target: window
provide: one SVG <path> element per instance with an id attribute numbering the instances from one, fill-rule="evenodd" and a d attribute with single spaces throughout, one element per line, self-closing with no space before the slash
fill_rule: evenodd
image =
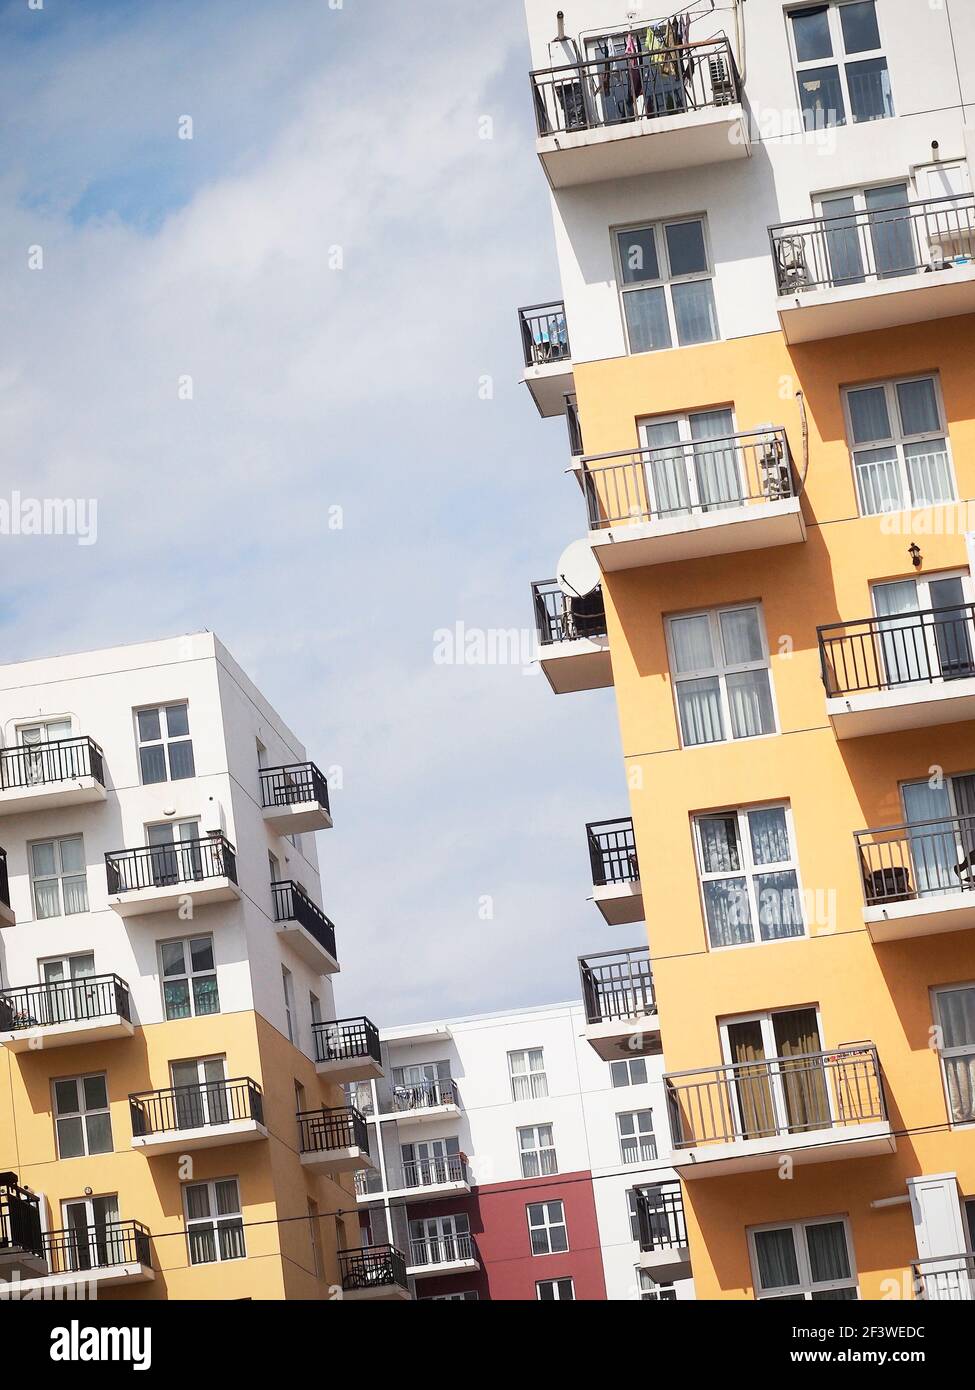
<path id="1" fill-rule="evenodd" d="M 543 1049 L 529 1049 L 508 1053 L 509 1069 L 513 1099 L 518 1100 L 548 1098 L 547 1078 L 544 1068 Z"/>
<path id="2" fill-rule="evenodd" d="M 806 131 L 847 124 L 848 114 L 854 123 L 892 117 L 894 110 L 887 60 L 882 50 L 875 0 L 850 0 L 846 2 L 815 5 L 792 11 L 789 15 L 799 93 Z"/>
<path id="3" fill-rule="evenodd" d="M 772 698 L 768 649 L 759 605 L 751 604 L 667 618 L 667 635 L 682 742 L 685 747 L 770 734 L 777 730 Z"/>
<path id="4" fill-rule="evenodd" d="M 53 1081 L 55 1122 L 58 1152 L 60 1159 L 112 1152 L 113 1143 L 106 1074 L 96 1074 Z"/>
<path id="5" fill-rule="evenodd" d="M 98 1196 L 93 1195 L 61 1201 L 62 1230 L 69 1234 L 59 1249 L 66 1268 L 74 1272 L 95 1269 L 101 1266 L 122 1265 L 132 1261 L 132 1253 L 124 1231 L 119 1227 L 120 1215 L 117 1193 Z"/>
<path id="6" fill-rule="evenodd" d="M 843 391 L 860 514 L 869 515 L 953 501 L 956 497 L 954 474 L 937 380 L 930 376 L 847 389 Z"/>
<path id="7" fill-rule="evenodd" d="M 663 517 L 713 511 L 742 505 L 756 489 L 752 479 L 743 473 L 753 455 L 752 471 L 767 469 L 755 449 L 760 437 L 756 436 L 742 443 L 735 440 L 734 411 L 728 407 L 664 417 L 652 417 L 638 422 L 641 442 L 646 454 L 647 508 L 652 515 Z"/>
<path id="8" fill-rule="evenodd" d="M 796 866 L 792 846 L 791 812 L 787 806 L 771 806 L 694 816 L 694 829 L 702 894 L 711 948 L 754 943 L 756 922 L 762 943 L 805 935 Z"/>
<path id="9" fill-rule="evenodd" d="M 246 1252 L 238 1182 L 236 1178 L 225 1179 L 184 1185 L 184 1198 L 190 1260 L 193 1265 L 245 1258 Z"/>
<path id="10" fill-rule="evenodd" d="M 164 1012 L 167 1021 L 217 1013 L 220 1009 L 212 936 L 202 936 L 160 943 L 160 951 Z"/>
<path id="11" fill-rule="evenodd" d="M 552 1124 L 518 1128 L 518 1136 L 522 1178 L 533 1178 L 555 1174 L 557 1170 L 557 1163 Z"/>
<path id="12" fill-rule="evenodd" d="M 31 843 L 30 848 L 31 879 L 35 914 L 37 920 L 86 912 L 88 908 L 86 869 L 82 836 Z"/>
<path id="13" fill-rule="evenodd" d="M 283 964 L 281 968 L 286 1021 L 287 1035 L 292 1044 L 296 1043 L 296 1018 L 292 974 Z"/>
<path id="14" fill-rule="evenodd" d="M 759 1138 L 783 1132 L 802 1133 L 830 1127 L 833 1119 L 832 1090 L 841 1120 L 847 1104 L 852 1115 L 870 1102 L 866 1097 L 853 1099 L 827 1069 L 817 1008 L 805 1007 L 737 1017 L 720 1022 L 723 1057 L 729 1066 L 738 1066 L 735 1083 L 728 1086 L 729 1119 L 743 1139 Z"/>
<path id="15" fill-rule="evenodd" d="M 808 1301 L 856 1300 L 858 1296 L 856 1277 L 845 1218 L 829 1219 L 750 1229 L 748 1235 L 756 1300 Z"/>
<path id="16" fill-rule="evenodd" d="M 537 1301 L 575 1301 L 573 1281 L 570 1277 L 552 1280 L 538 1281 L 536 1285 Z"/>
<path id="17" fill-rule="evenodd" d="M 457 1213 L 443 1216 L 412 1219 L 409 1223 L 410 1245 L 410 1257 L 408 1263 L 412 1265 L 432 1265 L 456 1262 L 473 1258 L 473 1252 L 470 1241 L 469 1217 L 467 1213 Z"/>
<path id="18" fill-rule="evenodd" d="M 38 1001 L 34 1006 L 39 1021 L 55 1023 L 96 1017 L 101 1011 L 103 1003 L 98 985 L 87 983 L 95 974 L 95 956 L 91 951 L 39 962 L 41 981 L 52 988 L 42 1002 Z"/>
<path id="19" fill-rule="evenodd" d="M 634 1189 L 629 1189 L 626 1194 L 628 1215 L 631 1239 L 635 1241 L 640 1241 L 640 1228 L 638 1212 L 638 1191 Z"/>
<path id="20" fill-rule="evenodd" d="M 322 1279 L 324 1270 L 324 1265 L 322 1251 L 320 1223 L 320 1213 L 318 1203 L 310 1197 L 307 1197 L 307 1204 L 310 1238 L 312 1253 L 312 1266 L 317 1278 Z"/>
<path id="21" fill-rule="evenodd" d="M 459 1138 L 451 1136 L 407 1144 L 401 1144 L 400 1148 L 403 1165 L 405 1185 L 409 1187 L 419 1187 L 457 1182 L 467 1177 L 466 1166 L 460 1158 Z"/>
<path id="22" fill-rule="evenodd" d="M 909 195 L 907 182 L 902 182 L 833 194 L 817 199 L 817 211 L 826 222 L 822 232 L 822 248 L 827 258 L 829 282 L 836 286 L 862 283 L 868 278 L 886 279 L 912 273 L 926 265 L 929 251 L 926 237 L 923 248 L 917 236 L 922 224 L 914 224 L 908 207 Z M 923 222 L 934 242 L 939 236 L 938 222 Z M 935 254 L 938 246 L 931 244 L 930 253 Z"/>
<path id="23" fill-rule="evenodd" d="M 718 332 L 704 219 L 696 218 L 616 231 L 620 291 L 629 353 L 640 353 L 717 340 Z"/>
<path id="24" fill-rule="evenodd" d="M 940 1055 L 949 1116 L 953 1124 L 975 1124 L 975 985 L 959 986 L 935 990 L 935 1018 L 940 1030 Z"/>
<path id="25" fill-rule="evenodd" d="M 617 1119 L 622 1163 L 629 1164 L 654 1161 L 658 1156 L 653 1131 L 651 1109 L 617 1114 Z"/>
<path id="26" fill-rule="evenodd" d="M 313 1026 L 319 1024 L 323 1021 L 322 1015 L 320 998 L 314 992 L 309 991 L 309 1001 L 310 1019 Z"/>
<path id="27" fill-rule="evenodd" d="M 527 1209 L 532 1255 L 542 1255 L 565 1252 L 569 1249 L 563 1204 L 561 1200 L 529 1204 Z"/>
<path id="28" fill-rule="evenodd" d="M 636 1270 L 640 1301 L 676 1301 L 677 1295 L 673 1285 L 657 1285 L 647 1270 L 637 1266 Z"/>
<path id="29" fill-rule="evenodd" d="M 612 1087 L 617 1088 L 644 1084 L 648 1081 L 646 1062 L 645 1058 L 631 1058 L 611 1062 L 609 1065 Z"/>
<path id="30" fill-rule="evenodd" d="M 933 784 L 929 779 L 901 784 L 905 819 L 912 828 L 908 833 L 909 865 L 900 871 L 907 876 L 907 886 L 923 898 L 972 887 L 971 868 L 975 857 L 975 773 L 950 775 Z M 889 866 L 872 871 L 867 879 L 873 893 L 879 888 L 889 891 L 892 871 Z M 911 868 L 915 882 L 910 883 Z"/>
<path id="31" fill-rule="evenodd" d="M 955 679 L 975 675 L 975 628 L 965 607 L 975 599 L 971 578 L 966 570 L 874 584 L 872 588 L 873 607 L 880 626 L 878 653 L 881 679 L 889 686 L 936 679 Z M 931 615 L 923 619 L 919 617 L 922 612 Z"/>
<path id="32" fill-rule="evenodd" d="M 227 1124 L 234 1118 L 231 1094 L 226 1085 L 226 1058 L 219 1056 L 170 1062 L 171 1084 L 174 1089 L 174 1115 L 177 1129 L 194 1129 L 209 1125 Z"/>
<path id="33" fill-rule="evenodd" d="M 464 1291 L 454 1293 L 435 1295 L 429 1295 L 421 1297 L 418 1301 L 478 1301 L 479 1296 L 476 1291 Z"/>
<path id="34" fill-rule="evenodd" d="M 136 711 L 136 720 L 141 774 L 143 785 L 195 777 L 195 768 L 192 741 L 189 736 L 188 706 L 184 703 Z"/>

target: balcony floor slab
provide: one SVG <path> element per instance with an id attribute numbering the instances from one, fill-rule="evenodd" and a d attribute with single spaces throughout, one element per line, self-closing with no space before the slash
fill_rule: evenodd
<path id="1" fill-rule="evenodd" d="M 211 879 L 168 885 L 146 887 L 108 895 L 108 905 L 122 917 L 177 910 L 183 900 L 190 899 L 194 907 L 239 900 L 241 896 L 239 886 L 227 877 L 216 877 Z"/>
<path id="2" fill-rule="evenodd" d="M 67 781 L 0 789 L 0 817 L 92 803 L 103 803 L 106 799 L 107 793 L 105 787 L 92 776 L 83 776 Z"/>
<path id="3" fill-rule="evenodd" d="M 613 676 L 608 637 L 592 637 L 539 646 L 537 660 L 554 693 L 559 694 L 612 687 Z"/>
<path id="4" fill-rule="evenodd" d="M 149 1135 L 133 1136 L 131 1147 L 145 1152 L 150 1156 L 191 1151 L 254 1142 L 267 1139 L 268 1132 L 264 1124 L 254 1119 L 240 1119 L 221 1124 L 216 1124 L 176 1130 L 165 1130 Z"/>
<path id="5" fill-rule="evenodd" d="M 786 341 L 790 345 L 962 315 L 975 312 L 975 266 L 956 266 L 946 270 L 921 272 L 878 281 L 833 288 L 812 289 L 781 296 L 777 300 L 778 315 Z"/>
<path id="6" fill-rule="evenodd" d="M 865 692 L 826 698 L 827 714 L 838 739 L 868 736 L 959 722 L 975 719 L 975 678 L 963 678 L 958 680 L 900 686 L 889 690 Z"/>
<path id="7" fill-rule="evenodd" d="M 624 925 L 644 920 L 644 907 L 641 880 L 593 886 L 593 900 L 608 925 Z"/>
<path id="8" fill-rule="evenodd" d="M 770 548 L 806 541 L 806 530 L 799 498 L 784 498 L 773 502 L 757 502 L 746 506 L 723 508 L 708 513 L 677 516 L 648 521 L 624 522 L 589 532 L 588 537 L 601 570 L 606 573 L 654 565 Z"/>
<path id="9" fill-rule="evenodd" d="M 309 1171 L 326 1174 L 332 1174 L 373 1169 L 375 1167 L 368 1151 L 355 1145 L 341 1148 L 302 1152 L 300 1156 L 301 1165 Z"/>
<path id="10" fill-rule="evenodd" d="M 0 1044 L 13 1053 L 21 1053 L 35 1050 L 88 1044 L 123 1038 L 131 1038 L 134 1034 L 134 1025 L 120 1015 L 107 1015 L 94 1019 L 65 1022 L 9 1031 L 0 1032 Z"/>
<path id="11" fill-rule="evenodd" d="M 865 907 L 863 915 L 871 940 L 878 943 L 971 929 L 975 924 L 975 892 L 954 892 Z"/>
<path id="12" fill-rule="evenodd" d="M 896 1152 L 896 1140 L 888 1121 L 836 1127 L 802 1134 L 785 1134 L 721 1144 L 710 1144 L 675 1150 L 671 1164 L 685 1182 L 740 1173 L 777 1169 L 782 1157 L 788 1156 L 796 1165 L 878 1156 Z"/>

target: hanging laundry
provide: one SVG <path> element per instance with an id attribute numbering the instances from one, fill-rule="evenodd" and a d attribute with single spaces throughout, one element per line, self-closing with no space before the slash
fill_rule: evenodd
<path id="1" fill-rule="evenodd" d="M 629 59 L 628 68 L 630 77 L 631 89 L 634 99 L 639 97 L 643 91 L 641 67 L 637 56 L 640 50 L 639 42 L 635 34 L 631 32 L 627 37 L 625 52 Z"/>

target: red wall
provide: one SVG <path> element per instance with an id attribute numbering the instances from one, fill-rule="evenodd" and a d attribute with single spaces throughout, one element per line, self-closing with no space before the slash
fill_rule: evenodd
<path id="1" fill-rule="evenodd" d="M 606 1294 L 591 1175 L 587 1171 L 545 1179 L 521 1180 L 476 1187 L 469 1197 L 409 1204 L 408 1216 L 415 1218 L 467 1211 L 482 1268 L 477 1274 L 448 1276 L 416 1280 L 417 1297 L 476 1289 L 481 1300 L 536 1301 L 536 1280 L 572 1277 L 577 1301 L 606 1300 Z M 563 1201 L 570 1249 L 565 1254 L 532 1256 L 526 1208 L 530 1202 L 558 1199 Z"/>

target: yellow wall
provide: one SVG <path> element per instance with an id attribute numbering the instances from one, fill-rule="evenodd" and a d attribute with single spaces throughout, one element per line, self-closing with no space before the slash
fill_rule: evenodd
<path id="1" fill-rule="evenodd" d="M 789 349 L 780 334 L 577 366 L 575 381 L 586 451 L 592 455 L 635 447 L 639 418 L 733 404 L 739 431 L 770 422 L 786 426 L 797 467 L 802 468 L 800 417 L 795 391 L 802 390 L 808 415 L 810 460 L 803 505 L 808 540 L 800 544 L 604 575 L 615 685 L 668 1071 L 702 1068 L 721 1061 L 718 1018 L 762 1009 L 819 1004 L 826 1048 L 869 1038 L 878 1047 L 894 1129 L 934 1127 L 930 1133 L 899 1138 L 896 1155 L 797 1167 L 789 1180 L 770 1172 L 696 1180 L 685 1186 L 698 1296 L 751 1296 L 745 1226 L 842 1212 L 850 1215 L 862 1294 L 874 1298 L 917 1257 L 908 1207 L 871 1210 L 870 1200 L 904 1194 L 907 1175 L 956 1171 L 964 1193 L 975 1195 L 975 1130 L 949 1132 L 938 1057 L 930 1046 L 931 986 L 975 979 L 975 933 L 965 931 L 874 946 L 865 930 L 854 830 L 903 821 L 897 785 L 939 766 L 947 773 L 975 770 L 971 723 L 838 742 L 826 717 L 816 625 L 870 616 L 870 582 L 915 574 L 906 548 L 915 536 L 890 534 L 878 518 L 859 518 L 839 387 L 892 377 L 938 371 L 960 499 L 975 494 L 975 382 L 972 375 L 973 319 L 958 318 Z M 811 924 L 809 939 L 709 951 L 689 826 L 693 812 L 767 801 L 791 802 L 801 883 L 807 894 L 835 892 L 835 920 Z M 681 750 L 664 635 L 664 614 L 748 600 L 762 601 L 780 733 L 768 738 Z M 968 565 L 963 537 L 920 534 L 924 573 Z"/>

